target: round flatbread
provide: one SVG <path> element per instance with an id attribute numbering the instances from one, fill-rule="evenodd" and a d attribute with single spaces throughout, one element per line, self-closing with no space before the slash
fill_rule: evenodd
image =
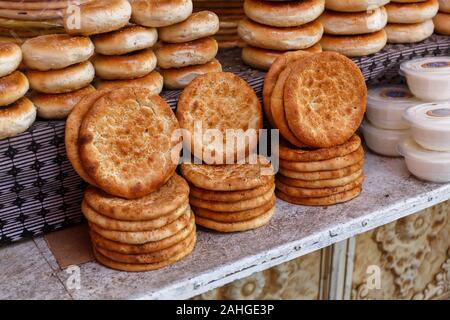
<path id="1" fill-rule="evenodd" d="M 367 89 L 363 75 L 357 65 L 351 60 L 340 54 L 332 52 L 322 52 L 296 62 L 292 67 L 292 71 L 285 84 L 284 91 L 284 102 L 287 121 L 291 130 L 300 141 L 307 145 L 312 147 L 327 148 L 342 144 L 349 140 L 361 124 L 366 108 Z"/>
<path id="2" fill-rule="evenodd" d="M 356 180 L 363 174 L 363 170 L 361 169 L 350 175 L 345 177 L 334 179 L 328 179 L 313 181 L 302 180 L 289 178 L 282 175 L 281 174 L 277 176 L 277 180 L 285 185 L 293 187 L 306 188 L 312 189 L 329 188 L 344 186 Z"/>
<path id="3" fill-rule="evenodd" d="M 156 191 L 148 195 L 138 199 L 133 200 L 129 200 L 113 196 L 97 188 L 89 187 L 85 190 L 84 198 L 87 204 L 95 210 L 103 215 L 113 219 L 131 221 L 140 221 L 151 220 L 171 213 L 188 201 L 189 193 L 189 187 L 186 181 L 181 176 L 174 174 L 165 184 Z"/>
<path id="4" fill-rule="evenodd" d="M 157 229 L 146 231 L 133 232 L 129 232 L 106 230 L 92 223 L 89 224 L 91 229 L 105 238 L 115 241 L 128 244 L 142 244 L 150 242 L 159 241 L 171 237 L 179 232 L 186 227 L 189 223 L 190 215 L 193 214 L 189 209 L 183 215 L 171 223 L 163 227 Z"/>
<path id="5" fill-rule="evenodd" d="M 364 174 L 360 174 L 360 176 L 355 180 L 346 185 L 337 187 L 323 188 L 317 188 L 313 189 L 307 188 L 293 187 L 285 184 L 277 180 L 276 183 L 277 190 L 279 190 L 285 194 L 291 196 L 303 198 L 311 198 L 331 196 L 331 195 L 336 194 L 342 193 L 353 189 L 359 186 L 361 186 L 364 180 Z"/>
<path id="6" fill-rule="evenodd" d="M 170 237 L 163 239 L 159 241 L 155 241 L 142 244 L 132 244 L 132 245 L 110 240 L 103 237 L 97 233 L 90 229 L 90 234 L 92 241 L 96 243 L 97 246 L 116 252 L 124 254 L 139 254 L 156 252 L 170 247 L 178 243 L 186 238 L 193 232 L 195 232 L 195 219 L 194 215 L 191 215 L 190 220 L 187 226 L 177 233 Z"/>
<path id="7" fill-rule="evenodd" d="M 263 226 L 269 223 L 275 212 L 275 207 L 265 213 L 255 218 L 246 221 L 227 223 L 219 222 L 212 220 L 206 219 L 196 215 L 196 223 L 203 227 L 221 232 L 237 232 L 250 230 L 258 228 Z"/>
<path id="8" fill-rule="evenodd" d="M 306 145 L 303 142 L 299 141 L 290 129 L 288 125 L 285 113 L 284 102 L 284 89 L 285 83 L 291 72 L 291 66 L 287 66 L 281 73 L 279 76 L 271 96 L 270 103 L 271 112 L 275 127 L 278 128 L 280 133 L 283 138 L 287 140 L 295 146 L 302 147 Z"/>
<path id="9" fill-rule="evenodd" d="M 245 210 L 233 212 L 219 212 L 197 207 L 192 208 L 196 216 L 207 219 L 220 222 L 229 222 L 227 223 L 240 222 L 250 220 L 255 218 L 263 214 L 275 206 L 276 200 L 275 194 L 273 195 L 270 201 L 263 205 L 259 207 L 252 209 Z"/>
<path id="10" fill-rule="evenodd" d="M 97 91 L 93 93 L 85 96 L 80 101 L 72 110 L 67 119 L 65 130 L 65 143 L 67 156 L 77 174 L 85 181 L 91 185 L 97 186 L 96 182 L 88 175 L 82 165 L 78 150 L 78 143 L 79 131 L 83 119 L 88 110 L 90 109 L 94 102 L 104 95 L 108 91 Z"/>
<path id="11" fill-rule="evenodd" d="M 281 140 L 279 146 L 279 158 L 289 161 L 304 162 L 320 161 L 325 160 L 331 159 L 344 156 L 353 152 L 357 150 L 361 145 L 361 138 L 357 135 L 353 135 L 348 141 L 343 144 L 339 145 L 335 147 L 327 148 L 322 148 L 313 150 L 309 150 L 299 149 L 289 145 L 286 141 Z"/>
<path id="12" fill-rule="evenodd" d="M 106 257 L 94 249 L 94 255 L 97 261 L 102 264 L 110 268 L 122 271 L 135 272 L 141 272 L 154 270 L 163 268 L 172 264 L 182 259 L 188 255 L 194 250 L 196 243 L 195 241 L 192 241 L 190 245 L 183 251 L 165 261 L 149 264 L 138 264 L 124 263 L 118 262 Z"/>
<path id="13" fill-rule="evenodd" d="M 109 92 L 96 101 L 86 114 L 82 122 L 78 139 L 80 156 L 85 170 L 96 182 L 102 189 L 111 194 L 129 199 L 136 199 L 147 195 L 155 191 L 165 183 L 174 173 L 178 163 L 181 149 L 181 138 L 174 138 L 175 132 L 179 127 L 175 117 L 168 104 L 162 98 L 143 88 L 124 88 Z"/>
<path id="14" fill-rule="evenodd" d="M 93 223 L 106 230 L 112 230 L 129 232 L 146 231 L 155 229 L 160 228 L 164 226 L 169 224 L 177 219 L 189 209 L 189 203 L 186 203 L 172 212 L 163 216 L 151 220 L 141 221 L 128 221 L 112 219 L 97 212 L 84 201 L 83 200 L 81 208 L 84 215 L 89 222 Z"/>
<path id="15" fill-rule="evenodd" d="M 361 161 L 364 157 L 364 151 L 361 145 L 355 152 L 349 154 L 344 156 L 326 160 L 321 161 L 307 162 L 298 162 L 288 161 L 280 159 L 280 167 L 290 170 L 295 171 L 306 172 L 327 171 L 340 169 L 348 167 L 357 163 Z"/>
<path id="16" fill-rule="evenodd" d="M 265 113 L 268 120 L 271 125 L 274 126 L 274 123 L 270 106 L 273 89 L 274 89 L 280 74 L 286 67 L 289 64 L 298 59 L 300 59 L 310 55 L 311 54 L 302 50 L 297 51 L 287 52 L 275 59 L 268 71 L 264 79 L 263 92 L 263 104 Z"/>
<path id="17" fill-rule="evenodd" d="M 181 127 L 184 131 L 184 140 L 196 157 L 209 164 L 233 163 L 246 157 L 257 146 L 259 131 L 263 125 L 263 119 L 261 106 L 255 92 L 243 79 L 231 73 L 223 72 L 215 72 L 199 76 L 190 83 L 183 91 L 178 102 L 177 117 Z M 229 143 L 237 139 L 230 136 L 231 132 L 239 136 L 246 135 L 247 139 L 242 143 Z M 221 137 L 215 137 L 214 133 L 220 133 Z M 197 127 L 201 125 L 201 133 Z"/>
<path id="18" fill-rule="evenodd" d="M 167 248 L 163 250 L 151 253 L 146 253 L 130 255 L 123 254 L 119 253 L 100 247 L 96 246 L 94 241 L 95 250 L 102 254 L 104 256 L 116 261 L 124 263 L 134 263 L 141 264 L 154 263 L 158 263 L 169 260 L 173 257 L 178 255 L 183 252 L 188 248 L 192 242 L 196 242 L 196 233 L 192 232 L 187 238 L 176 244 L 171 247 Z"/>
<path id="19" fill-rule="evenodd" d="M 362 190 L 360 186 L 351 190 L 338 194 L 331 195 L 331 196 L 315 198 L 303 198 L 291 196 L 284 193 L 278 190 L 276 192 L 277 197 L 285 201 L 290 203 L 299 205 L 318 206 L 326 206 L 333 205 L 346 202 L 351 200 L 355 198 L 360 194 Z"/>
<path id="20" fill-rule="evenodd" d="M 265 204 L 271 200 L 275 187 L 272 187 L 270 190 L 261 196 L 251 199 L 234 202 L 225 202 L 209 201 L 196 198 L 190 196 L 190 204 L 195 207 L 203 208 L 214 211 L 226 212 L 230 212 L 246 210 L 253 209 L 261 206 Z"/>
<path id="21" fill-rule="evenodd" d="M 190 185 L 190 195 L 196 198 L 209 201 L 226 202 L 233 202 L 246 200 L 250 199 L 255 198 L 264 194 L 270 190 L 274 185 L 274 180 L 267 184 L 261 186 L 254 189 L 247 190 L 229 191 L 212 191 L 200 188 L 195 187 L 194 185 Z"/>
<path id="22" fill-rule="evenodd" d="M 259 156 L 257 160 L 251 164 L 248 162 L 243 164 L 227 165 L 220 165 L 216 166 L 200 164 L 181 164 L 181 173 L 190 183 L 199 188 L 215 191 L 231 191 L 248 190 L 263 186 L 273 181 L 273 169 L 269 161 L 265 158 Z"/>
<path id="23" fill-rule="evenodd" d="M 362 169 L 364 164 L 364 160 L 363 160 L 353 165 L 340 169 L 328 171 L 304 172 L 294 171 L 280 167 L 279 169 L 279 173 L 284 176 L 289 178 L 302 180 L 305 181 L 314 181 L 321 180 L 336 179 L 348 176 Z"/>

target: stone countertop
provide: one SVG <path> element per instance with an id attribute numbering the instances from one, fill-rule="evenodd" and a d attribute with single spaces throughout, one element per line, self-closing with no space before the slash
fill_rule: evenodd
<path id="1" fill-rule="evenodd" d="M 329 207 L 310 207 L 291 205 L 278 199 L 276 214 L 270 224 L 257 230 L 232 234 L 221 234 L 200 229 L 198 233 L 198 243 L 194 252 L 187 258 L 172 266 L 161 270 L 143 273 L 126 273 L 108 269 L 94 262 L 85 263 L 79 266 L 81 285 L 79 289 L 67 289 L 66 284 L 70 273 L 59 268 L 44 239 L 40 238 L 0 249 L 0 299 L 178 299 L 185 299 L 298 257 L 432 206 L 450 198 L 450 184 L 441 185 L 419 181 L 408 173 L 402 159 L 381 157 L 368 152 L 365 165 L 366 179 L 363 192 L 360 197 L 348 203 Z"/>

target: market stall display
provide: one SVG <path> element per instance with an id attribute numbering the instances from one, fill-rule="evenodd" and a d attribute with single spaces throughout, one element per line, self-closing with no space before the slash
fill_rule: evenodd
<path id="1" fill-rule="evenodd" d="M 296 205 L 328 206 L 351 200 L 360 195 L 364 182 L 364 150 L 361 140 L 355 133 L 362 121 L 365 110 L 366 88 L 364 81 L 397 75 L 399 63 L 408 59 L 417 64 L 404 64 L 402 70 L 412 94 L 391 87 L 380 107 L 369 98 L 367 120 L 362 126 L 367 145 L 378 153 L 391 156 L 404 155 L 412 173 L 422 179 L 441 182 L 450 180 L 445 172 L 448 151 L 446 122 L 449 108 L 443 100 L 449 99 L 448 63 L 446 59 L 416 61 L 415 56 L 448 55 L 449 38 L 437 36 L 414 46 L 390 46 L 384 50 L 387 34 L 391 42 L 412 42 L 428 38 L 433 17 L 438 31 L 445 34 L 446 1 L 440 1 L 440 13 L 436 16 L 438 0 L 430 0 L 412 3 L 405 1 L 299 1 L 201 1 L 98 0 L 81 2 L 78 16 L 58 1 L 52 1 L 44 14 L 37 1 L 14 2 L 0 1 L 0 38 L 12 26 L 23 26 L 14 42 L 23 41 L 23 64 L 19 67 L 22 54 L 14 44 L 0 45 L 0 89 L 0 128 L 1 187 L 0 242 L 7 243 L 79 222 L 81 209 L 88 222 L 97 259 L 106 266 L 124 271 L 142 271 L 160 268 L 182 259 L 194 249 L 196 241 L 196 224 L 220 232 L 236 232 L 259 228 L 269 223 L 275 213 L 276 197 Z M 253 162 L 264 114 L 258 99 L 262 90 L 266 120 L 282 134 L 278 154 L 280 169 L 276 178 L 268 161 L 260 157 Z M 251 131 L 243 145 L 228 145 L 226 134 L 221 141 L 228 147 L 221 151 L 208 137 L 195 135 L 198 122 L 206 129 Z M 180 153 L 181 139 L 171 140 L 178 127 L 184 130 L 187 152 L 202 160 L 202 164 L 183 163 L 178 177 L 172 151 Z M 412 95 L 427 101 L 440 101 L 422 105 L 419 125 L 403 110 L 419 102 Z M 216 59 L 220 41 L 225 48 L 235 42 L 237 31 L 247 45 L 242 51 L 225 51 Z M 433 117 L 443 127 L 423 125 L 424 118 Z M 41 119 L 68 121 L 39 121 L 29 130 L 37 114 Z M 37 37 L 26 28 L 38 28 L 42 34 Z M 245 161 L 241 164 L 227 164 L 229 154 L 233 161 Z M 167 102 L 178 109 L 175 117 Z M 14 15 L 24 10 L 22 21 Z M 231 72 L 222 72 L 222 64 Z M 427 165 L 434 169 L 423 173 Z M 27 69 L 24 75 L 16 68 Z M 354 57 L 353 62 L 341 54 Z M 90 85 L 96 75 L 95 88 Z M 267 75 L 252 68 L 268 71 Z M 29 85 L 33 90 L 26 97 Z"/>

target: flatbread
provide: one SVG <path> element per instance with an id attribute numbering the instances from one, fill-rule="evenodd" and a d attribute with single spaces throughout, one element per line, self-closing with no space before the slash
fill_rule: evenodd
<path id="1" fill-rule="evenodd" d="M 233 212 L 222 212 L 212 211 L 204 208 L 192 207 L 193 212 L 194 211 L 195 215 L 205 219 L 211 220 L 219 222 L 229 223 L 240 222 L 250 220 L 260 216 L 275 206 L 276 200 L 275 194 L 273 195 L 270 201 L 263 205 L 259 207 L 252 209 Z"/>
<path id="2" fill-rule="evenodd" d="M 262 108 L 255 92 L 245 81 L 235 74 L 227 72 L 215 72 L 199 76 L 192 81 L 183 91 L 178 101 L 177 116 L 181 128 L 185 130 L 184 141 L 191 148 L 191 153 L 208 164 L 219 164 L 228 163 L 226 155 L 228 155 L 236 160 L 240 160 L 247 156 L 257 146 L 259 131 L 263 126 Z M 226 130 L 234 130 L 243 134 L 249 133 L 245 142 L 240 145 L 227 140 Z M 218 141 L 210 141 L 210 136 L 205 132 L 210 129 L 218 130 L 224 137 Z M 203 135 L 195 128 L 201 124 Z"/>
<path id="3" fill-rule="evenodd" d="M 275 187 L 272 187 L 270 190 L 261 196 L 251 199 L 234 202 L 223 202 L 209 201 L 196 198 L 191 196 L 190 199 L 190 204 L 193 206 L 203 208 L 214 211 L 228 212 L 232 212 L 246 210 L 256 208 L 265 204 L 271 200 L 274 192 Z"/>
<path id="4" fill-rule="evenodd" d="M 257 161 L 250 163 L 248 162 L 242 164 L 226 165 L 218 165 L 216 166 L 200 164 L 181 164 L 181 173 L 190 183 L 199 188 L 215 191 L 229 191 L 248 190 L 257 188 L 267 184 L 273 181 L 273 169 L 269 161 L 265 157 L 258 156 Z"/>
<path id="5" fill-rule="evenodd" d="M 290 196 L 301 198 L 314 198 L 327 197 L 332 195 L 337 194 L 343 193 L 353 189 L 359 186 L 361 186 L 364 180 L 364 176 L 362 173 L 357 179 L 344 186 L 325 188 L 314 188 L 316 189 L 294 187 L 286 185 L 279 181 L 276 182 L 276 186 L 277 190 L 279 190 L 283 193 Z"/>
<path id="6" fill-rule="evenodd" d="M 349 166 L 353 165 L 361 161 L 364 157 L 364 151 L 361 145 L 357 150 L 351 153 L 344 156 L 326 160 L 309 162 L 301 162 L 287 161 L 280 158 L 280 167 L 290 170 L 295 171 L 306 172 L 327 171 L 345 168 Z"/>
<path id="7" fill-rule="evenodd" d="M 346 202 L 358 197 L 362 190 L 361 187 L 357 187 L 352 190 L 347 191 L 339 194 L 335 194 L 330 196 L 325 197 L 313 198 L 302 198 L 298 197 L 290 196 L 278 190 L 276 192 L 277 197 L 285 201 L 290 203 L 299 205 L 316 206 L 328 206 Z"/>
<path id="8" fill-rule="evenodd" d="M 285 83 L 291 72 L 291 67 L 287 66 L 281 73 L 278 78 L 275 87 L 274 86 L 270 100 L 270 106 L 272 119 L 274 123 L 274 127 L 278 128 L 281 135 L 284 138 L 294 145 L 300 147 L 306 146 L 303 142 L 299 141 L 289 128 L 285 114 L 284 101 L 284 89 Z"/>
<path id="9" fill-rule="evenodd" d="M 294 171 L 280 167 L 279 169 L 279 173 L 284 176 L 294 179 L 298 179 L 307 181 L 311 181 L 332 179 L 336 179 L 344 177 L 349 175 L 363 168 L 364 164 L 364 158 L 361 161 L 353 165 L 340 169 L 328 171 L 304 172 Z"/>
<path id="10" fill-rule="evenodd" d="M 272 94 L 274 88 L 281 72 L 285 69 L 287 65 L 296 60 L 303 58 L 309 54 L 301 50 L 297 51 L 287 52 L 278 57 L 273 63 L 269 69 L 264 79 L 263 92 L 263 103 L 265 113 L 268 120 L 271 125 L 274 126 L 274 124 L 270 106 Z"/>
<path id="11" fill-rule="evenodd" d="M 192 232 L 187 238 L 176 244 L 170 247 L 163 250 L 151 253 L 147 253 L 130 255 L 122 254 L 97 246 L 94 242 L 95 250 L 100 253 L 104 256 L 114 261 L 125 263 L 134 263 L 139 264 L 158 263 L 163 262 L 169 260 L 175 256 L 179 255 L 187 251 L 190 247 L 192 242 L 196 243 L 196 233 Z"/>
<path id="12" fill-rule="evenodd" d="M 190 195 L 193 197 L 204 200 L 220 202 L 232 202 L 246 200 L 254 198 L 262 195 L 269 191 L 274 185 L 274 179 L 273 182 L 268 183 L 257 188 L 248 190 L 228 191 L 212 191 L 204 189 L 198 188 L 193 185 L 190 186 Z"/>
<path id="13" fill-rule="evenodd" d="M 116 252 L 124 254 L 137 254 L 150 253 L 158 251 L 163 250 L 172 246 L 186 238 L 194 231 L 195 233 L 195 219 L 194 215 L 191 215 L 190 220 L 187 226 L 177 233 L 170 237 L 157 241 L 150 242 L 141 244 L 128 244 L 122 243 L 115 241 L 110 240 L 103 237 L 91 229 L 90 234 L 92 241 L 96 243 L 97 246 Z"/>
<path id="14" fill-rule="evenodd" d="M 149 231 L 131 232 L 115 231 L 107 230 L 103 229 L 96 225 L 92 223 L 89 224 L 93 231 L 110 240 L 128 244 L 142 244 L 155 241 L 159 241 L 171 237 L 179 232 L 186 227 L 189 223 L 190 214 L 194 214 L 188 210 L 182 216 L 171 223 L 163 227 Z"/>
<path id="15" fill-rule="evenodd" d="M 65 133 L 65 143 L 67 156 L 77 174 L 85 181 L 91 185 L 97 186 L 96 182 L 87 173 L 82 165 L 78 150 L 78 145 L 79 131 L 84 117 L 88 111 L 97 100 L 109 91 L 97 91 L 82 98 L 79 103 L 75 105 L 68 117 L 66 122 Z"/>
<path id="16" fill-rule="evenodd" d="M 353 61 L 343 55 L 333 52 L 322 52 L 296 62 L 292 67 L 292 71 L 285 84 L 284 95 L 284 102 L 287 121 L 291 130 L 300 141 L 311 147 L 327 148 L 342 144 L 351 138 L 362 122 L 366 108 L 367 87 L 361 71 Z"/>
<path id="17" fill-rule="evenodd" d="M 133 232 L 153 230 L 164 226 L 169 224 L 177 219 L 189 209 L 189 203 L 187 202 L 172 212 L 168 214 L 162 216 L 151 220 L 141 221 L 128 221 L 112 219 L 97 212 L 84 201 L 83 200 L 81 208 L 84 215 L 88 221 L 106 230 L 112 230 L 129 232 Z"/>
<path id="18" fill-rule="evenodd" d="M 359 136 L 355 134 L 348 141 L 343 144 L 334 147 L 328 148 L 323 148 L 311 150 L 300 149 L 289 145 L 286 141 L 281 140 L 279 146 L 279 158 L 289 161 L 305 162 L 318 161 L 326 160 L 344 156 L 353 152 L 357 150 L 361 145 L 361 140 Z"/>
<path id="19" fill-rule="evenodd" d="M 79 134 L 79 153 L 85 170 L 103 190 L 113 195 L 129 199 L 136 199 L 147 195 L 161 187 L 174 173 L 177 166 L 181 149 L 181 138 L 174 139 L 174 133 L 179 127 L 175 117 L 167 102 L 160 97 L 143 88 L 124 88 L 111 91 L 97 100 L 84 117 Z"/>
<path id="20" fill-rule="evenodd" d="M 203 227 L 221 232 L 235 232 L 246 231 L 254 229 L 259 228 L 269 223 L 271 219 L 275 213 L 275 208 L 273 208 L 261 215 L 256 218 L 250 220 L 238 222 L 230 223 L 224 223 L 202 218 L 202 217 L 196 215 L 196 223 Z"/>
<path id="21" fill-rule="evenodd" d="M 107 193 L 97 188 L 89 187 L 85 190 L 84 198 L 88 205 L 92 207 L 95 211 L 99 212 L 103 215 L 113 219 L 131 221 L 140 221 L 151 220 L 169 214 L 181 206 L 188 201 L 189 193 L 189 187 L 186 181 L 181 176 L 174 174 L 165 184 L 156 191 L 148 195 L 138 199 L 133 200 L 129 200 L 107 194 Z"/>
<path id="22" fill-rule="evenodd" d="M 137 264 L 123 263 L 112 260 L 106 257 L 94 249 L 94 255 L 98 262 L 110 268 L 122 271 L 134 272 L 138 272 L 149 271 L 163 268 L 172 264 L 184 258 L 188 255 L 194 250 L 196 243 L 195 241 L 192 241 L 188 248 L 184 251 L 169 259 L 165 261 L 160 262 L 151 264 Z"/>
<path id="23" fill-rule="evenodd" d="M 289 178 L 282 175 L 281 174 L 277 176 L 277 180 L 286 185 L 294 187 L 307 188 L 311 189 L 322 188 L 327 188 L 338 187 L 346 185 L 356 180 L 363 174 L 363 170 L 361 169 L 350 175 L 341 178 L 331 179 L 325 179 L 321 180 L 313 181 L 302 180 Z"/>

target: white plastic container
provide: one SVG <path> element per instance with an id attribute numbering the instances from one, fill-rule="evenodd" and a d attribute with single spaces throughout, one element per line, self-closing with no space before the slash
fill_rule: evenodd
<path id="1" fill-rule="evenodd" d="M 443 183 L 450 182 L 450 153 L 446 152 L 432 151 L 424 149 L 417 144 L 412 138 L 408 138 L 399 142 L 398 149 L 399 153 L 405 157 L 406 166 L 411 173 L 417 177 L 423 180 L 439 183 Z"/>
<path id="2" fill-rule="evenodd" d="M 409 108 L 404 114 L 404 119 L 410 124 L 412 137 L 419 145 L 426 149 L 438 151 L 450 151 L 450 102 L 439 102 L 435 103 L 428 103 Z"/>
<path id="3" fill-rule="evenodd" d="M 373 151 L 381 155 L 395 157 L 401 156 L 398 152 L 397 147 L 398 143 L 402 140 L 409 136 L 409 130 L 392 130 L 377 128 L 367 121 L 364 121 L 361 126 L 361 130 L 364 136 L 365 141 L 368 147 Z"/>
<path id="4" fill-rule="evenodd" d="M 406 77 L 409 88 L 414 95 L 420 99 L 426 101 L 442 101 L 450 99 L 450 57 L 429 57 L 427 58 L 416 59 L 402 63 L 400 69 L 402 74 Z"/>
<path id="5" fill-rule="evenodd" d="M 408 108 L 423 103 L 412 94 L 406 86 L 398 85 L 393 85 L 389 86 L 383 86 L 372 88 L 368 92 L 366 116 L 373 125 L 380 128 L 387 129 L 403 130 L 409 128 L 409 124 L 403 120 L 403 113 Z"/>

